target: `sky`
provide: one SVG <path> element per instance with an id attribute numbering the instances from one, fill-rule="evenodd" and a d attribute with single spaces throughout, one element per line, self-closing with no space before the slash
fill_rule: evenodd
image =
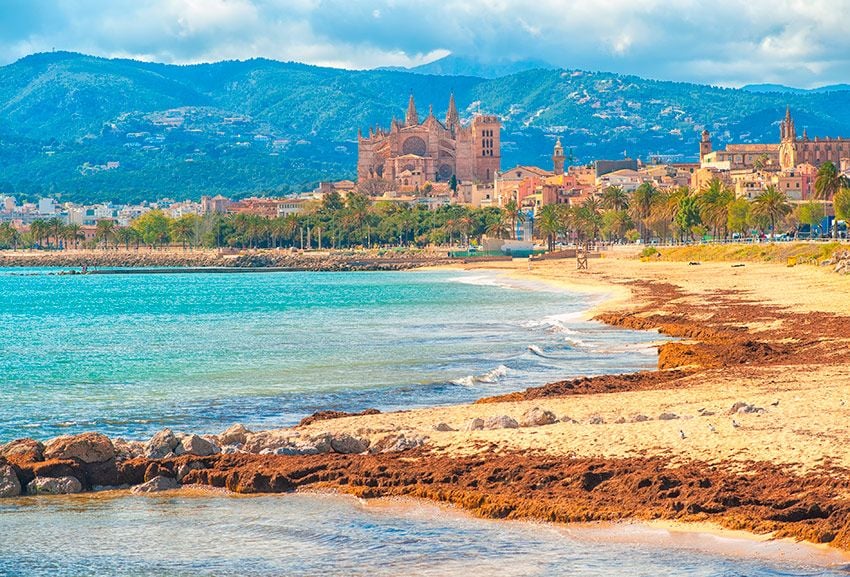
<path id="1" fill-rule="evenodd" d="M 486 62 L 525 59 L 540 59 L 563 68 L 628 73 L 650 78 L 733 86 L 754 83 L 778 83 L 806 88 L 850 81 L 850 0 L 537 0 L 531 1 L 481 0 L 0 0 L 0 66 L 35 52 L 66 50 L 107 57 L 125 57 L 169 63 L 191 63 L 259 57 L 357 69 L 385 66 L 415 66 L 452 53 Z"/>

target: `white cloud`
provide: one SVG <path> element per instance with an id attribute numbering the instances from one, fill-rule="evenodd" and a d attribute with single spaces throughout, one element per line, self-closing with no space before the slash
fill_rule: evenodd
<path id="1" fill-rule="evenodd" d="M 263 57 L 356 68 L 390 65 L 415 65 L 450 51 L 484 60 L 528 58 L 543 59 L 564 67 L 631 73 L 650 77 L 734 85 L 767 81 L 805 86 L 850 80 L 850 0 L 716 0 L 710 3 L 697 0 L 605 0 L 565 2 L 561 0 L 447 0 L 437 3 L 427 0 L 109 0 L 0 0 L 0 63 L 12 61 L 31 52 L 55 48 L 108 56 L 126 56 L 180 63 Z"/>

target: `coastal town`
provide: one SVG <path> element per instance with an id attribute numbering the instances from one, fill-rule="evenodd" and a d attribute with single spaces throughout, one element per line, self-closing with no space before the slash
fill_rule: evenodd
<path id="1" fill-rule="evenodd" d="M 192 200 L 163 199 L 131 205 L 58 203 L 54 198 L 40 198 L 19 204 L 11 193 L 0 196 L 0 246 L 7 248 L 68 248 L 152 245 L 325 248 L 343 246 L 429 245 L 475 245 L 485 236 L 549 244 L 595 240 L 613 242 L 689 242 L 738 238 L 801 238 L 846 237 L 850 195 L 850 138 L 798 135 L 790 107 L 779 122 L 779 143 L 726 145 L 715 150 L 709 130 L 702 130 L 695 162 L 668 163 L 658 159 L 599 159 L 576 165 L 566 144 L 555 137 L 550 166 L 501 167 L 500 122 L 497 116 L 477 114 L 462 122 L 452 93 L 444 120 L 437 119 L 430 105 L 428 115 L 421 117 L 411 94 L 403 121 L 393 118 L 388 128 L 377 126 L 358 132 L 357 179 L 320 182 L 314 190 L 283 197 L 250 197 L 235 200 L 219 195 Z M 212 223 L 230 216 L 237 229 L 226 235 Z M 332 224 L 321 213 L 355 207 Z M 155 235 L 138 225 L 160 227 Z"/>

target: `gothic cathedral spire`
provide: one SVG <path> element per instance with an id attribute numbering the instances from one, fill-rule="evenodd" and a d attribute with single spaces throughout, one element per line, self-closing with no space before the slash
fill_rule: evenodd
<path id="1" fill-rule="evenodd" d="M 459 117 L 457 109 L 453 92 L 450 95 L 450 99 L 448 108 L 446 116 L 446 127 L 451 130 L 459 124 Z"/>
<path id="2" fill-rule="evenodd" d="M 406 126 L 419 126 L 419 119 L 414 100 L 414 96 L 411 93 L 409 100 L 405 122 Z"/>

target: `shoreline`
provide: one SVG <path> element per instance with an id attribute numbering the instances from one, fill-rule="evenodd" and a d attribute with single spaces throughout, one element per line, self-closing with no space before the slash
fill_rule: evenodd
<path id="1" fill-rule="evenodd" d="M 332 488 L 366 498 L 404 495 L 451 503 L 482 517 L 565 521 L 663 518 L 664 522 L 707 523 L 750 533 L 830 544 L 829 551 L 850 549 L 846 472 L 850 459 L 834 450 L 832 423 L 845 420 L 844 409 L 809 399 L 810 395 L 839 398 L 850 391 L 840 346 L 850 341 L 847 319 L 834 298 L 809 298 L 802 310 L 814 311 L 823 336 L 812 340 L 809 316 L 786 306 L 810 293 L 811 270 L 794 271 L 779 288 L 759 285 L 784 270 L 773 264 L 733 271 L 764 297 L 756 302 L 727 271 L 729 262 L 692 271 L 684 264 L 618 262 L 577 282 L 614 285 L 622 298 L 602 300 L 593 312 L 610 325 L 644 329 L 654 328 L 683 340 L 661 346 L 660 369 L 648 377 L 664 376 L 664 383 L 650 379 L 635 390 L 630 375 L 609 376 L 537 388 L 549 393 L 477 404 L 374 415 L 348 416 L 295 428 L 304 437 L 326 431 L 335 437 L 363 441 L 368 454 L 299 456 L 271 455 L 224 455 L 217 457 L 130 458 L 127 475 L 142 482 L 156 472 L 168 476 L 190 461 L 203 465 L 185 480 L 250 493 Z M 538 406 L 556 413 L 570 406 L 573 418 L 555 423 L 468 431 L 462 428 L 470 419 L 512 414 Z M 617 403 L 647 411 L 676 410 L 675 419 L 648 417 L 646 422 L 615 421 Z M 516 497 L 523 482 L 534 488 L 551 477 L 547 491 L 559 487 L 554 496 Z M 804 430 L 787 420 L 809 423 L 809 414 L 818 414 L 826 425 L 822 432 Z M 569 273 L 552 265 L 531 271 L 534 282 L 543 268 L 556 284 Z M 639 473 L 648 477 L 640 503 L 633 502 L 635 489 Z M 847 279 L 822 277 L 824 285 L 850 286 Z M 728 412 L 734 399 L 745 400 L 744 411 Z M 704 432 L 720 420 L 739 424 Z M 433 430 L 437 422 L 448 423 L 448 431 Z M 522 278 L 528 276 L 514 264 L 512 272 Z M 461 268 L 497 268 L 490 263 Z"/>

